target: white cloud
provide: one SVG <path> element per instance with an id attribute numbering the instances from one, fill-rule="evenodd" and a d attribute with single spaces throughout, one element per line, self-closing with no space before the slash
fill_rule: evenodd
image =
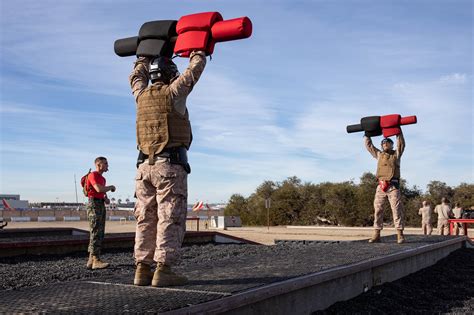
<path id="1" fill-rule="evenodd" d="M 462 73 L 454 73 L 452 74 L 443 76 L 438 80 L 441 82 L 447 84 L 462 84 L 466 83 L 467 79 L 467 78 L 466 74 Z"/>

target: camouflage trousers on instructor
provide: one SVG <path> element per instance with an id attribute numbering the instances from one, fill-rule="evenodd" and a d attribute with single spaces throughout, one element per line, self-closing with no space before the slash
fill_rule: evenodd
<path id="1" fill-rule="evenodd" d="M 101 250 L 102 243 L 104 238 L 105 232 L 106 211 L 104 199 L 100 199 L 90 198 L 87 208 L 87 215 L 89 224 L 90 232 L 90 239 L 89 243 L 88 252 L 94 255 L 99 255 Z"/>
<path id="2" fill-rule="evenodd" d="M 147 160 L 138 167 L 136 179 L 136 194 L 137 200 L 134 214 L 137 221 L 134 254 L 136 262 L 151 264 L 153 261 L 171 266 L 176 263 L 178 256 L 178 251 L 181 247 L 185 232 L 186 226 L 187 204 L 187 173 L 181 165 L 173 164 L 164 159 L 159 160 L 153 165 L 149 165 Z"/>
<path id="3" fill-rule="evenodd" d="M 380 186 L 377 186 L 376 192 L 374 200 L 374 228 L 379 230 L 383 229 L 383 205 L 387 197 L 392 211 L 393 220 L 395 228 L 399 230 L 404 230 L 403 213 L 402 207 L 400 190 L 392 186 L 391 186 L 387 192 L 383 191 Z"/>

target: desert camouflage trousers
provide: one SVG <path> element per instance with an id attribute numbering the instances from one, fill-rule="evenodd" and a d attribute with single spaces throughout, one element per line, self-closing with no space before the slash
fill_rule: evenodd
<path id="1" fill-rule="evenodd" d="M 437 226 L 438 231 L 439 235 L 449 235 L 449 223 L 447 219 L 438 219 Z"/>
<path id="2" fill-rule="evenodd" d="M 88 252 L 94 255 L 100 255 L 101 248 L 105 233 L 106 210 L 105 205 L 105 201 L 102 199 L 94 199 L 90 198 L 87 207 L 87 215 L 89 224 L 90 234 L 90 239 L 88 248 Z"/>
<path id="3" fill-rule="evenodd" d="M 466 234 L 464 232 L 464 228 L 462 224 L 460 223 L 454 223 L 454 235 L 462 235 Z"/>
<path id="4" fill-rule="evenodd" d="M 138 167 L 135 184 L 137 201 L 135 207 L 134 214 L 137 221 L 134 252 L 135 261 L 150 264 L 154 262 L 163 263 L 170 266 L 176 263 L 178 256 L 178 252 L 181 247 L 184 237 L 186 227 L 187 205 L 187 173 L 181 165 L 172 164 L 167 161 L 158 161 L 152 166 L 146 161 Z"/>
<path id="5" fill-rule="evenodd" d="M 386 193 L 378 185 L 377 187 L 374 200 L 374 228 L 379 230 L 383 229 L 383 205 L 387 197 L 391 207 L 394 225 L 396 229 L 400 230 L 404 230 L 404 224 L 403 211 L 401 201 L 401 197 L 400 190 L 392 186 Z"/>
<path id="6" fill-rule="evenodd" d="M 427 222 L 422 222 L 422 230 L 424 235 L 431 235 L 432 233 L 433 228 L 431 223 Z"/>

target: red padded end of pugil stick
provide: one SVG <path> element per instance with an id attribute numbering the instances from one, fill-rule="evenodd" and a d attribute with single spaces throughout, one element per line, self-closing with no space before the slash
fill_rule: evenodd
<path id="1" fill-rule="evenodd" d="M 401 128 L 399 127 L 393 127 L 391 128 L 386 128 L 382 129 L 383 135 L 383 136 L 387 138 L 388 137 L 397 135 L 401 133 Z"/>
<path id="2" fill-rule="evenodd" d="M 174 53 L 189 56 L 189 53 L 194 50 L 201 50 L 205 51 L 207 47 L 209 38 L 209 33 L 205 31 L 189 31 L 179 35 L 177 39 L 175 44 Z"/>
<path id="3" fill-rule="evenodd" d="M 391 115 L 387 115 L 381 116 L 380 121 L 380 126 L 381 128 L 385 128 L 396 127 L 400 125 L 400 120 L 401 116 L 397 114 L 389 114 Z"/>
<path id="4" fill-rule="evenodd" d="M 400 121 L 400 125 L 416 124 L 417 122 L 417 118 L 415 115 L 413 116 L 402 117 Z"/>
<path id="5" fill-rule="evenodd" d="M 218 22 L 217 22 L 212 26 L 211 31 L 213 39 L 217 42 L 221 42 L 242 39 L 250 37 L 252 33 L 252 23 L 248 17 L 242 17 Z"/>
<path id="6" fill-rule="evenodd" d="M 202 12 L 204 13 L 199 13 L 188 15 L 181 17 L 177 23 L 176 30 L 177 34 L 181 34 L 188 31 L 194 31 L 198 30 L 209 31 L 215 23 L 224 20 L 219 12 Z"/>

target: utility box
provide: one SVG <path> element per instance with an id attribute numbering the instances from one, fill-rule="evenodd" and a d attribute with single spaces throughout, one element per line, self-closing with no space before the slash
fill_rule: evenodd
<path id="1" fill-rule="evenodd" d="M 211 222 L 210 226 L 211 228 L 220 229 L 225 229 L 228 227 L 241 227 L 242 225 L 241 221 L 240 216 L 211 216 Z"/>

